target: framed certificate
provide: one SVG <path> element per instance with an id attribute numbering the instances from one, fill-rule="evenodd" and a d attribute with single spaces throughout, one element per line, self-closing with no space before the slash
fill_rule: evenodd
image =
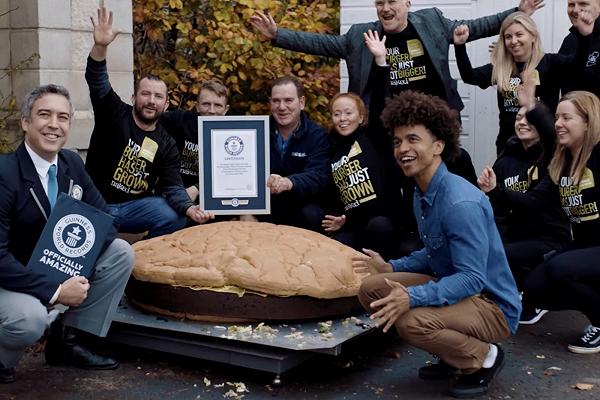
<path id="1" fill-rule="evenodd" d="M 270 193 L 266 184 L 269 174 L 269 116 L 208 116 L 198 118 L 198 137 L 200 205 L 204 210 L 212 212 L 217 215 L 266 214 L 270 214 Z"/>

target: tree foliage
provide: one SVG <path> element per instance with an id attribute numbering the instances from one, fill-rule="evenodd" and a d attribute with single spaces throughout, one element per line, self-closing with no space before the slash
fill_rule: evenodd
<path id="1" fill-rule="evenodd" d="M 8 153 L 14 150 L 22 140 L 22 135 L 20 134 L 16 123 L 19 112 L 16 98 L 12 92 L 8 93 L 4 93 L 0 90 L 0 154 Z M 35 53 L 26 59 L 21 61 L 15 66 L 8 69 L 0 73 L 0 81 L 12 75 L 16 72 L 25 69 L 34 61 L 39 58 L 39 54 Z"/>
<path id="2" fill-rule="evenodd" d="M 288 51 L 274 47 L 253 28 L 249 21 L 251 15 L 257 10 L 268 11 L 281 27 L 297 30 L 326 33 L 337 33 L 339 28 L 339 0 L 237 0 L 133 0 L 133 10 L 136 77 L 148 74 L 159 76 L 166 82 L 170 90 L 172 106 L 187 109 L 194 107 L 200 81 L 212 78 L 221 79 L 232 93 L 231 104 L 233 114 L 268 114 L 268 83 L 278 76 L 290 74 L 297 76 L 305 85 L 307 100 L 306 109 L 313 119 L 325 125 L 329 120 L 327 107 L 330 98 L 339 90 L 339 77 L 338 60 Z"/>

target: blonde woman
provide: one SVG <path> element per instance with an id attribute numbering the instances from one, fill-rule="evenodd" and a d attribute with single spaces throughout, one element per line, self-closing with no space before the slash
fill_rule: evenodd
<path id="1" fill-rule="evenodd" d="M 550 191 L 535 190 L 526 194 L 512 193 L 512 197 L 530 196 L 533 201 L 542 201 L 549 196 L 558 194 L 564 212 L 570 221 L 574 240 L 559 253 L 541 264 L 529 275 L 524 284 L 523 308 L 534 306 L 550 310 L 579 310 L 590 320 L 590 325 L 585 328 L 583 335 L 568 346 L 569 351 L 581 354 L 600 353 L 600 268 L 597 263 L 600 258 L 600 167 L 600 101 L 592 92 L 576 91 L 565 95 L 558 104 L 555 117 L 556 148 L 548 169 L 549 185 L 537 185 L 548 187 Z M 492 173 L 486 183 L 490 188 L 495 186 L 496 177 Z"/>
<path id="2" fill-rule="evenodd" d="M 500 127 L 496 143 L 497 153 L 500 154 L 509 138 L 514 135 L 515 119 L 520 107 L 518 102 L 517 89 L 522 82 L 521 76 L 531 77 L 536 83 L 536 97 L 547 105 L 553 113 L 559 97 L 561 77 L 573 73 L 577 65 L 582 64 L 579 60 L 583 58 L 583 51 L 586 46 L 582 43 L 574 57 L 556 54 L 544 54 L 537 26 L 531 17 L 521 12 L 515 12 L 506 18 L 501 25 L 498 42 L 493 49 L 490 63 L 477 68 L 472 68 L 466 50 L 465 44 L 469 36 L 469 31 L 466 25 L 458 26 L 454 32 L 454 40 L 457 62 L 462 80 L 466 83 L 478 86 L 483 89 L 493 85 L 497 88 Z M 581 36 L 589 35 L 594 27 L 587 18 L 577 28 Z"/>

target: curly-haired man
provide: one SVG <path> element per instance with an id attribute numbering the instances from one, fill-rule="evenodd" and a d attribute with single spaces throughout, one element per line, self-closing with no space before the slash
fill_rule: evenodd
<path id="1" fill-rule="evenodd" d="M 458 138 L 460 130 L 455 111 L 450 109 L 441 98 L 407 90 L 388 102 L 382 114 L 382 120 L 393 136 L 395 158 L 406 176 L 413 177 L 417 185 L 413 200 L 413 207 L 424 248 L 398 260 L 384 261 L 379 254 L 367 249 L 364 255 L 355 258 L 354 265 L 357 270 L 367 270 L 372 274 L 363 281 L 359 294 L 360 301 L 371 314 L 371 318 L 386 331 L 394 325 L 400 336 L 408 343 L 436 355 L 440 362 L 419 369 L 419 376 L 424 379 L 450 378 L 460 371 L 449 393 L 456 397 L 469 397 L 484 394 L 504 363 L 504 352 L 495 342 L 505 339 L 516 330 L 521 307 L 515 282 L 511 274 L 489 202 L 484 194 L 461 177 L 448 172 L 445 163 L 459 153 Z"/>

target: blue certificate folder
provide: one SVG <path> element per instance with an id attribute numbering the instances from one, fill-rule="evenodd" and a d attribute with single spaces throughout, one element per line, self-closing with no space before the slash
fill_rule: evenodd
<path id="1" fill-rule="evenodd" d="M 49 280 L 58 284 L 74 276 L 81 276 L 88 277 L 92 275 L 97 258 L 105 248 L 108 241 L 114 239 L 116 232 L 113 226 L 113 217 L 98 209 L 61 192 L 35 247 L 27 266 L 33 270 L 46 274 Z"/>

